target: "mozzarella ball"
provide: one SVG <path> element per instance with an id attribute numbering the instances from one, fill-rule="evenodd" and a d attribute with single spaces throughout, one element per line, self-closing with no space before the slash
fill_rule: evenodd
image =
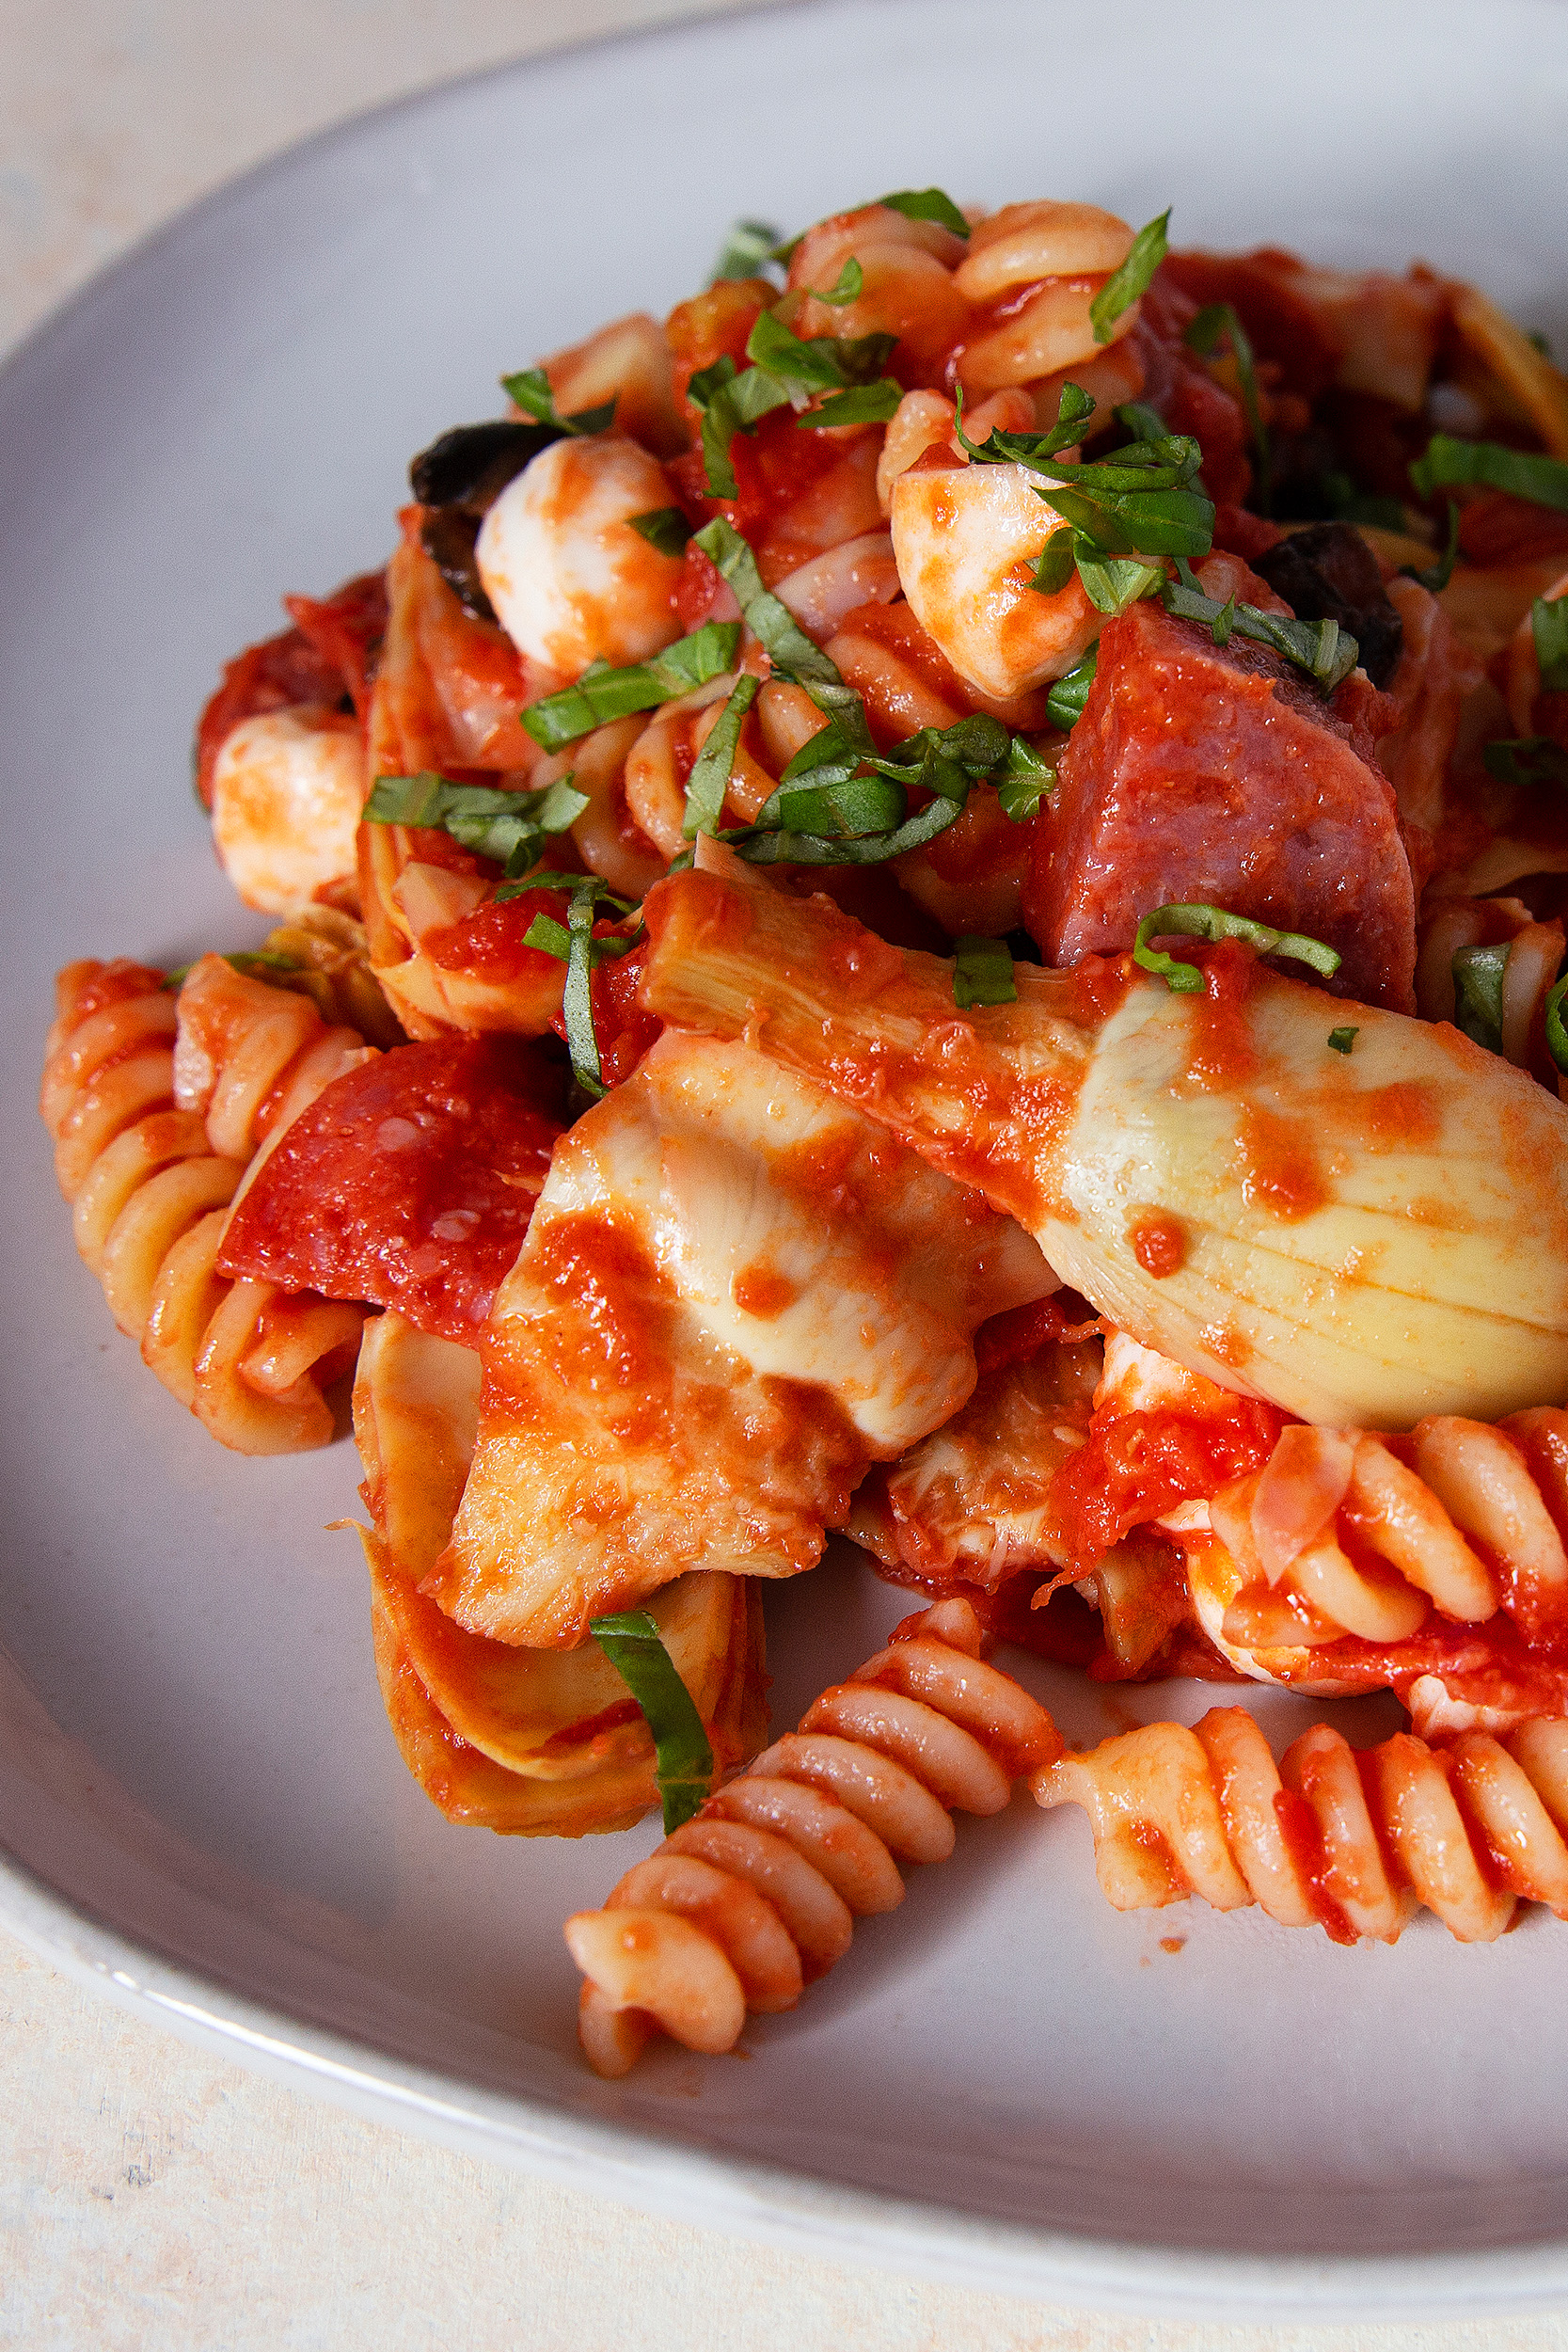
<path id="1" fill-rule="evenodd" d="M 673 601 L 683 562 L 661 554 L 631 528 L 628 518 L 675 503 L 670 481 L 658 462 L 629 438 L 609 436 L 562 439 L 541 452 L 504 489 L 485 516 L 475 548 L 480 578 L 503 628 L 522 653 L 575 679 L 596 658 L 617 666 L 641 661 L 682 634 Z"/>
<path id="2" fill-rule="evenodd" d="M 1071 670 L 1100 632 L 1101 621 L 1074 573 L 1060 593 L 1043 596 L 1031 585 L 1046 539 L 1061 526 L 1061 518 L 1035 491 L 1039 478 L 1019 465 L 985 463 L 905 471 L 892 486 L 892 533 L 899 578 L 911 608 L 960 675 L 988 695 L 1013 697 Z"/>
<path id="3" fill-rule="evenodd" d="M 318 888 L 354 873 L 356 838 L 366 788 L 363 739 L 356 719 L 323 706 L 302 705 L 245 719 L 233 727 L 221 746 L 214 771 L 212 813 L 215 846 L 226 871 L 244 903 L 265 913 L 288 913 L 310 899 Z"/>

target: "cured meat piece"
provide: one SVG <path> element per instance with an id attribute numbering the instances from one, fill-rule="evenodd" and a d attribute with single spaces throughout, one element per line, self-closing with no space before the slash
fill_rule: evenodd
<path id="1" fill-rule="evenodd" d="M 1146 600 L 1105 627 L 1095 684 L 1060 764 L 1057 792 L 1037 824 L 1023 902 L 1025 921 L 1050 964 L 1069 965 L 1087 954 L 1130 948 L 1142 915 L 1164 904 L 1203 902 L 1328 942 L 1343 958 L 1332 993 L 1400 1011 L 1414 1011 L 1415 914 L 1413 883 L 1392 788 L 1373 763 L 1369 731 L 1338 719 L 1313 688 L 1268 650 L 1235 636 L 1222 648 L 1202 625 L 1176 619 Z"/>
<path id="2" fill-rule="evenodd" d="M 439 1040 L 401 1047 L 345 1074 L 292 1123 L 234 1208 L 219 1261 L 223 1272 L 396 1309 L 422 1331 L 472 1345 L 521 1244 L 561 1127 L 539 1104 L 549 1096 L 549 1073 L 518 1041 L 498 1035 L 470 1040 Z"/>

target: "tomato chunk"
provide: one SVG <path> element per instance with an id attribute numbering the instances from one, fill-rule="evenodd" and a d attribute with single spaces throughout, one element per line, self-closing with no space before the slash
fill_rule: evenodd
<path id="1" fill-rule="evenodd" d="M 522 1243 L 561 1124 L 551 1112 L 557 1075 L 525 1041 L 491 1034 L 476 1039 L 431 1041 L 400 1047 L 342 1075 L 293 1122 L 234 1210 L 220 1260 L 221 1272 L 395 1309 L 425 1332 L 471 1344 Z"/>

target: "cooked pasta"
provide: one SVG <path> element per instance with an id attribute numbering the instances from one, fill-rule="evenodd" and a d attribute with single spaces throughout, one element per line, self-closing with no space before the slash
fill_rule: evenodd
<path id="1" fill-rule="evenodd" d="M 712 2053 L 733 2048 L 748 2013 L 784 2010 L 848 1948 L 854 1917 L 892 1910 L 903 1897 L 898 1863 L 941 1861 L 954 1850 L 953 1811 L 992 1815 L 1007 1805 L 1015 1780 L 1061 1748 L 1051 1718 L 1013 1679 L 984 1661 L 980 1623 L 968 1603 L 951 1599 L 904 1622 L 888 1646 L 813 1703 L 796 1733 L 777 1740 L 619 1883 L 602 1911 L 575 1915 L 564 1926 L 567 1944 L 585 1979 L 579 2008 L 579 2038 L 594 2071 L 610 2077 L 629 2072 L 656 2029 L 692 2049 Z"/>
<path id="2" fill-rule="evenodd" d="M 1519 1900 L 1541 1902 L 1568 1918 L 1568 1721 L 1529 1722 L 1501 1740 L 1479 1731 L 1435 1746 L 1402 1732 L 1359 1754 L 1325 1724 L 1303 1733 L 1275 1763 L 1253 1716 L 1231 1707 L 1212 1709 L 1191 1730 L 1171 1722 L 1150 1724 L 1051 1761 L 1030 1782 L 1042 1807 L 1077 1804 L 1090 1816 L 1100 1885 L 1118 1910 L 1164 1905 L 1195 1894 L 1220 1911 L 1257 1903 L 1283 1926 L 1323 1925 L 1335 1941 L 1396 1940 L 1418 1906 L 1430 1908 L 1460 1941 L 1492 1942 L 1508 1928 Z"/>
<path id="3" fill-rule="evenodd" d="M 347 1031 L 326 1032 L 310 1002 L 245 980 L 216 957 L 198 966 L 177 997 L 160 973 L 126 962 L 72 964 L 59 977 L 57 1018 L 47 1045 L 40 1109 L 55 1143 L 56 1175 L 72 1209 L 78 1252 L 100 1279 L 119 1328 L 140 1343 L 144 1361 L 223 1444 L 250 1454 L 287 1452 L 326 1443 L 335 1425 L 323 1388 L 350 1363 L 358 1343 L 364 1310 L 258 1283 L 225 1281 L 215 1269 L 229 1205 L 244 1182 L 265 1106 L 275 1133 L 362 1044 Z M 219 1004 L 225 1016 L 220 1044 L 212 1019 Z M 194 981 L 193 1023 L 181 1026 Z M 292 1042 L 286 1056 L 277 1046 L 279 1027 Z"/>
<path id="4" fill-rule="evenodd" d="M 717 2051 L 841 1956 L 854 1917 L 899 1899 L 899 1864 L 949 1850 L 952 1809 L 1000 1810 L 1016 1777 L 1090 1812 L 1101 1884 L 1123 1908 L 1183 1897 L 1390 1941 L 1422 1903 L 1467 1942 L 1500 1934 L 1520 1900 L 1568 1901 L 1568 379 L 1478 290 L 1442 277 L 1167 249 L 1167 227 L 1053 197 L 983 212 L 932 189 L 895 191 L 780 238 L 744 223 L 715 280 L 658 320 L 638 311 L 506 378 L 507 413 L 441 430 L 415 455 L 386 568 L 286 603 L 291 628 L 230 660 L 198 727 L 198 789 L 238 898 L 279 919 L 259 957 L 207 955 L 177 984 L 140 962 L 68 967 L 41 1097 L 82 1252 L 155 1372 L 228 1444 L 259 1453 L 327 1440 L 332 1379 L 352 1362 L 377 1674 L 398 1752 L 449 1820 L 525 1836 L 614 1832 L 662 1802 L 666 1842 L 569 1929 L 590 2062 L 621 2074 L 655 2032 Z M 1106 1682 L 1190 1677 L 1402 1703 L 1412 1727 L 1361 1753 L 1319 1726 L 1275 1762 L 1253 1718 L 1232 1706 L 1064 1754 L 1047 1714 L 989 1658 L 1009 1641 Z M 889 1646 L 764 1752 L 763 1582 L 811 1572 L 839 1532 L 924 1600 Z"/>

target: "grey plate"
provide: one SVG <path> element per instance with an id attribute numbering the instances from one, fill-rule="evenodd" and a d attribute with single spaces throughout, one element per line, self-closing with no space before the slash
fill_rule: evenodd
<path id="1" fill-rule="evenodd" d="M 1560 246 L 1568 22 L 1557 6 L 1435 7 L 1322 5 L 1306 13 L 1123 5 L 1096 37 L 1078 9 L 834 1 L 599 47 L 457 85 L 318 140 L 187 215 L 62 312 L 0 376 L 0 730 L 8 775 L 6 937 L 16 1010 L 6 1036 L 6 1549 L 0 1633 L 9 1659 L 0 1722 L 0 1915 L 51 1956 L 166 2017 L 383 2115 L 693 2217 L 1069 2299 L 1282 2314 L 1518 2308 L 1568 2291 L 1563 1930 L 1538 1914 L 1496 1947 L 1464 1950 L 1426 1921 L 1392 1949 L 1342 1952 L 1249 1915 L 1114 1915 L 1095 1892 L 1085 1824 L 1029 1808 L 965 1828 L 955 1862 L 925 1875 L 795 2015 L 752 2028 L 750 2064 L 663 2054 L 620 2087 L 595 2084 L 574 2054 L 574 1977 L 558 1929 L 655 1838 L 516 1844 L 447 1827 L 406 1779 L 380 1716 L 355 1539 L 323 1528 L 355 1504 L 351 1453 L 257 1464 L 223 1455 L 150 1379 L 75 1258 L 32 1104 L 52 969 L 71 956 L 124 952 L 169 962 L 257 936 L 218 877 L 185 783 L 190 723 L 224 657 L 276 626 L 281 589 L 321 589 L 385 556 L 408 455 L 446 424 L 497 408 L 496 375 L 631 307 L 662 308 L 696 284 L 732 212 L 797 223 L 889 186 L 942 183 L 991 202 L 1045 191 L 1101 199 L 1138 222 L 1174 199 L 1182 242 L 1290 242 L 1326 261 L 1403 262 L 1414 250 L 1481 280 L 1532 326 L 1564 326 Z M 857 1660 L 903 1604 L 847 1562 L 772 1597 L 780 1720 Z M 1112 1722 L 1086 1686 L 1037 1677 L 1071 1733 L 1091 1738 Z M 1213 1693 L 1184 1687 L 1132 1694 L 1141 1713 L 1199 1713 Z M 1258 1708 L 1281 1734 L 1311 1710 L 1265 1693 Z"/>

